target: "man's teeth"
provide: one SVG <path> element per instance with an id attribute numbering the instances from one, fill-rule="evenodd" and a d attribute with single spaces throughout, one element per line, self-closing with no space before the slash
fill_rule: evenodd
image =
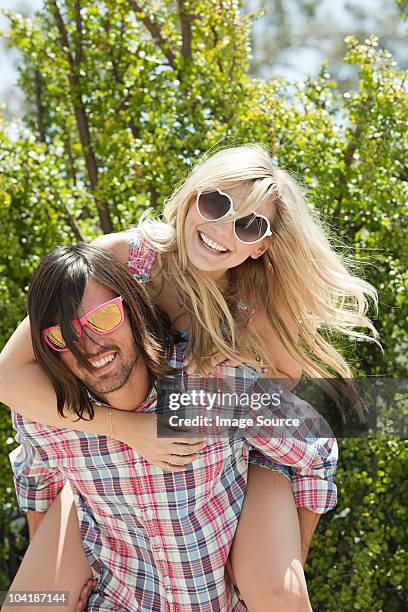
<path id="1" fill-rule="evenodd" d="M 227 251 L 227 249 L 221 245 L 220 245 L 212 240 L 202 232 L 199 232 L 201 238 L 206 245 L 215 250 L 219 252 L 223 252 Z"/>
<path id="2" fill-rule="evenodd" d="M 97 361 L 92 361 L 90 362 L 93 367 L 95 368 L 99 368 L 109 363 L 114 359 L 115 355 L 115 353 L 114 353 Z"/>

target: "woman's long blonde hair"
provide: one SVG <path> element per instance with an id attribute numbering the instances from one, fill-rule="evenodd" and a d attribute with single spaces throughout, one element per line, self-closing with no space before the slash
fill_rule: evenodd
<path id="1" fill-rule="evenodd" d="M 222 149 L 200 162 L 166 202 L 163 213 L 164 221 L 143 221 L 141 231 L 160 253 L 162 278 L 175 288 L 179 301 L 190 315 L 190 350 L 199 365 L 203 365 L 207 356 L 219 351 L 232 360 L 259 365 L 259 360 L 276 373 L 276 368 L 269 361 L 266 339 L 253 331 L 238 307 L 241 297 L 263 307 L 271 324 L 288 352 L 311 379 L 331 378 L 337 374 L 343 379 L 352 379 L 352 369 L 335 347 L 322 336 L 318 330 L 339 332 L 357 340 L 377 342 L 378 333 L 366 314 L 369 306 L 367 295 L 378 308 L 377 291 L 371 284 L 351 273 L 359 267 L 353 259 L 336 253 L 329 240 L 330 232 L 319 217 L 318 212 L 307 204 L 295 180 L 285 171 L 278 168 L 266 150 L 257 144 Z M 198 191 L 225 190 L 238 186 L 246 187 L 248 196 L 239 216 L 258 210 L 267 202 L 272 202 L 274 212 L 271 221 L 272 237 L 266 238 L 268 250 L 258 259 L 249 258 L 240 265 L 229 270 L 227 286 L 222 289 L 210 278 L 191 264 L 187 255 L 184 237 L 186 214 Z M 298 328 L 300 343 L 291 337 L 287 327 Z M 287 326 L 277 310 L 278 300 L 286 313 Z M 368 328 L 374 336 L 366 335 L 355 328 Z"/>

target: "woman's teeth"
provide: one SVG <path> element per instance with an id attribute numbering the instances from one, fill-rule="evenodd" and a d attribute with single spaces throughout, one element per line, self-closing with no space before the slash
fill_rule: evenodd
<path id="1" fill-rule="evenodd" d="M 228 249 L 217 243 L 211 239 L 202 232 L 199 232 L 199 235 L 204 244 L 213 250 L 217 252 L 226 252 Z"/>
<path id="2" fill-rule="evenodd" d="M 106 365 L 111 362 L 114 358 L 116 354 L 117 353 L 113 353 L 97 361 L 90 361 L 91 365 L 95 368 L 100 368 Z"/>

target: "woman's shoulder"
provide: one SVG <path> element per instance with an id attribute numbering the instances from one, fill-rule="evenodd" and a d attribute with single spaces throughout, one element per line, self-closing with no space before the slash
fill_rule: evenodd
<path id="1" fill-rule="evenodd" d="M 157 250 L 146 235 L 145 229 L 145 224 L 142 223 L 129 229 L 114 233 L 107 234 L 99 236 L 92 241 L 91 245 L 100 247 L 111 252 L 125 264 L 126 264 L 131 257 L 135 257 L 140 253 L 147 251 L 153 251 Z"/>
<path id="2" fill-rule="evenodd" d="M 126 265 L 129 254 L 129 231 L 122 231 L 115 233 L 107 234 L 99 236 L 91 242 L 91 246 L 96 246 L 104 249 L 114 254 L 120 261 Z"/>
<path id="3" fill-rule="evenodd" d="M 143 237 L 139 227 L 135 227 L 128 230 L 100 236 L 94 240 L 91 244 L 102 248 L 114 254 L 123 264 L 127 266 L 132 275 L 145 284 L 150 278 L 150 273 L 157 256 L 157 252 L 146 238 Z"/>
<path id="4" fill-rule="evenodd" d="M 137 226 L 133 227 L 125 231 L 104 235 L 95 239 L 92 244 L 108 250 L 118 257 L 123 264 L 128 266 L 130 272 L 142 282 L 146 282 L 150 280 L 152 270 L 157 260 L 159 251 L 161 250 L 163 244 L 167 243 L 171 235 L 167 224 L 159 221 L 151 220 L 147 220 L 142 222 Z"/>

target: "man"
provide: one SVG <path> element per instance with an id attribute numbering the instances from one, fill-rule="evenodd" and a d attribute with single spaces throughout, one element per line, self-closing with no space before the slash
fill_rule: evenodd
<path id="1" fill-rule="evenodd" d="M 173 474 L 153 465 L 125 444 L 104 436 L 42 426 L 13 415 L 21 446 L 11 455 L 20 508 L 33 512 L 44 512 L 68 478 L 74 488 L 82 538 L 88 560 L 99 583 L 88 603 L 89 610 L 246 610 L 230 582 L 224 578 L 224 570 L 238 520 L 245 492 L 249 443 L 243 437 L 215 438 L 209 441 L 198 457 L 186 471 Z M 166 372 L 164 336 L 160 319 L 140 286 L 112 256 L 95 247 L 75 245 L 58 248 L 44 259 L 32 280 L 29 297 L 29 312 L 33 345 L 38 363 L 51 380 L 56 393 L 58 410 L 68 407 L 83 415 L 92 415 L 93 399 L 124 411 L 153 412 L 156 407 L 156 396 L 152 381 Z M 282 437 L 271 439 L 258 434 L 250 439 L 251 445 L 273 459 L 297 468 L 294 472 L 303 506 L 325 511 L 335 504 L 335 488 L 332 482 L 337 456 L 335 440 L 308 440 Z M 50 387 L 44 379 L 39 383 L 37 369 L 32 379 L 29 370 L 13 384 L 6 346 L 1 373 L 7 370 L 7 384 L 0 382 L 0 399 L 16 410 L 36 388 L 36 401 L 49 401 Z M 248 368 L 225 369 L 235 382 L 236 389 L 266 391 L 265 384 Z M 179 367 L 183 362 L 185 345 L 179 344 L 172 349 L 169 365 Z M 319 482 L 315 489 L 300 485 L 302 475 L 308 483 L 314 475 Z"/>

